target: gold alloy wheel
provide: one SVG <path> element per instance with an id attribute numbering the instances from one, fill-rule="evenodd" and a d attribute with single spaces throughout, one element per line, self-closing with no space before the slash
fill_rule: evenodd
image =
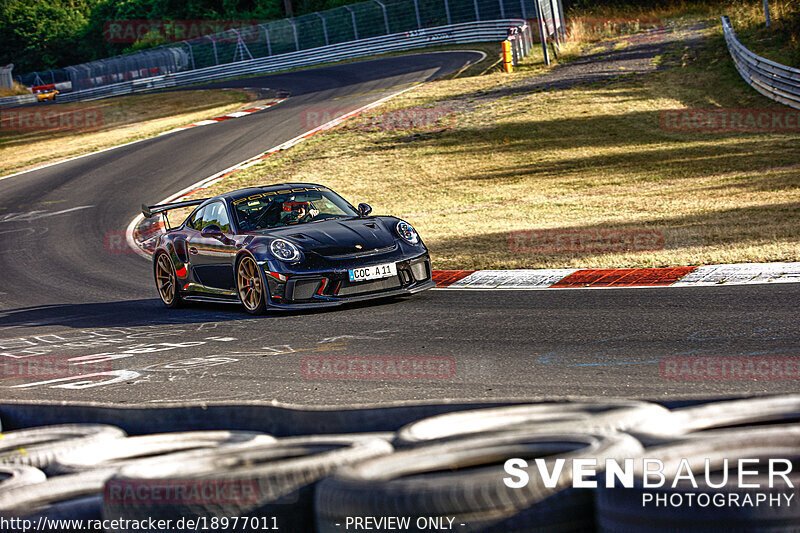
<path id="1" fill-rule="evenodd" d="M 159 293 L 162 300 L 166 305 L 171 305 L 175 301 L 176 291 L 176 278 L 172 264 L 165 252 L 159 255 L 156 265 L 156 282 Z"/>
<path id="2" fill-rule="evenodd" d="M 245 256 L 240 262 L 237 269 L 237 286 L 240 299 L 248 311 L 253 312 L 257 311 L 261 305 L 264 292 L 258 266 L 253 258 L 249 256 Z"/>

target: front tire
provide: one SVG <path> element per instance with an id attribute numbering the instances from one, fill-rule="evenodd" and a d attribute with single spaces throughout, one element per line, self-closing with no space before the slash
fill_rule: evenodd
<path id="1" fill-rule="evenodd" d="M 239 261 L 237 265 L 236 271 L 237 293 L 242 304 L 248 313 L 256 315 L 262 314 L 266 311 L 267 303 L 267 286 L 261 273 L 261 269 L 252 256 L 248 255 L 244 255 Z"/>
<path id="2" fill-rule="evenodd" d="M 154 273 L 156 285 L 160 297 L 165 306 L 169 308 L 177 308 L 182 306 L 184 301 L 178 288 L 177 279 L 174 266 L 169 256 L 166 252 L 162 252 L 156 255 Z"/>

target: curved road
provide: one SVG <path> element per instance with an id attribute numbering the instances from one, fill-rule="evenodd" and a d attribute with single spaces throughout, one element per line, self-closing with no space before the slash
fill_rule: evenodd
<path id="1" fill-rule="evenodd" d="M 405 300 L 373 303 L 331 311 L 284 314 L 253 318 L 233 306 L 198 306 L 176 311 L 165 310 L 156 296 L 149 263 L 133 253 L 120 253 L 115 244 L 143 201 L 157 201 L 193 183 L 307 131 L 302 112 L 322 108 L 355 109 L 402 88 L 459 69 L 477 55 L 465 52 L 414 55 L 241 80 L 224 86 L 261 86 L 291 91 L 292 97 L 274 108 L 248 116 L 152 139 L 0 181 L 0 353 L 0 399 L 133 402 L 274 400 L 316 405 L 413 399 L 450 398 L 467 399 L 606 395 L 662 399 L 794 391 L 797 379 L 753 381 L 680 380 L 668 373 L 670 358 L 764 355 L 776 358 L 800 355 L 799 284 L 674 289 L 526 291 L 430 291 Z M 412 380 L 393 371 L 393 363 L 426 365 Z M 83 363 L 81 376 L 61 371 L 66 360 Z M 369 380 L 359 370 L 365 363 L 374 367 Z"/>

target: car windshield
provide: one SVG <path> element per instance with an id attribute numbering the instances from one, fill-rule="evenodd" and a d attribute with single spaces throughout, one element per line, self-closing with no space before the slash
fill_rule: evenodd
<path id="1" fill-rule="evenodd" d="M 290 189 L 257 193 L 232 200 L 233 211 L 240 231 L 255 231 L 296 224 L 314 222 L 327 219 L 358 216 L 356 209 L 341 197 L 329 190 L 318 187 L 299 187 Z"/>

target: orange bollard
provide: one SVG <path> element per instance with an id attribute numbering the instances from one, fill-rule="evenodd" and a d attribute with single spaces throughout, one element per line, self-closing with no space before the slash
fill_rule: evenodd
<path id="1" fill-rule="evenodd" d="M 513 62 L 511 44 L 509 40 L 502 41 L 503 65 L 504 71 L 507 73 L 513 73 Z"/>

